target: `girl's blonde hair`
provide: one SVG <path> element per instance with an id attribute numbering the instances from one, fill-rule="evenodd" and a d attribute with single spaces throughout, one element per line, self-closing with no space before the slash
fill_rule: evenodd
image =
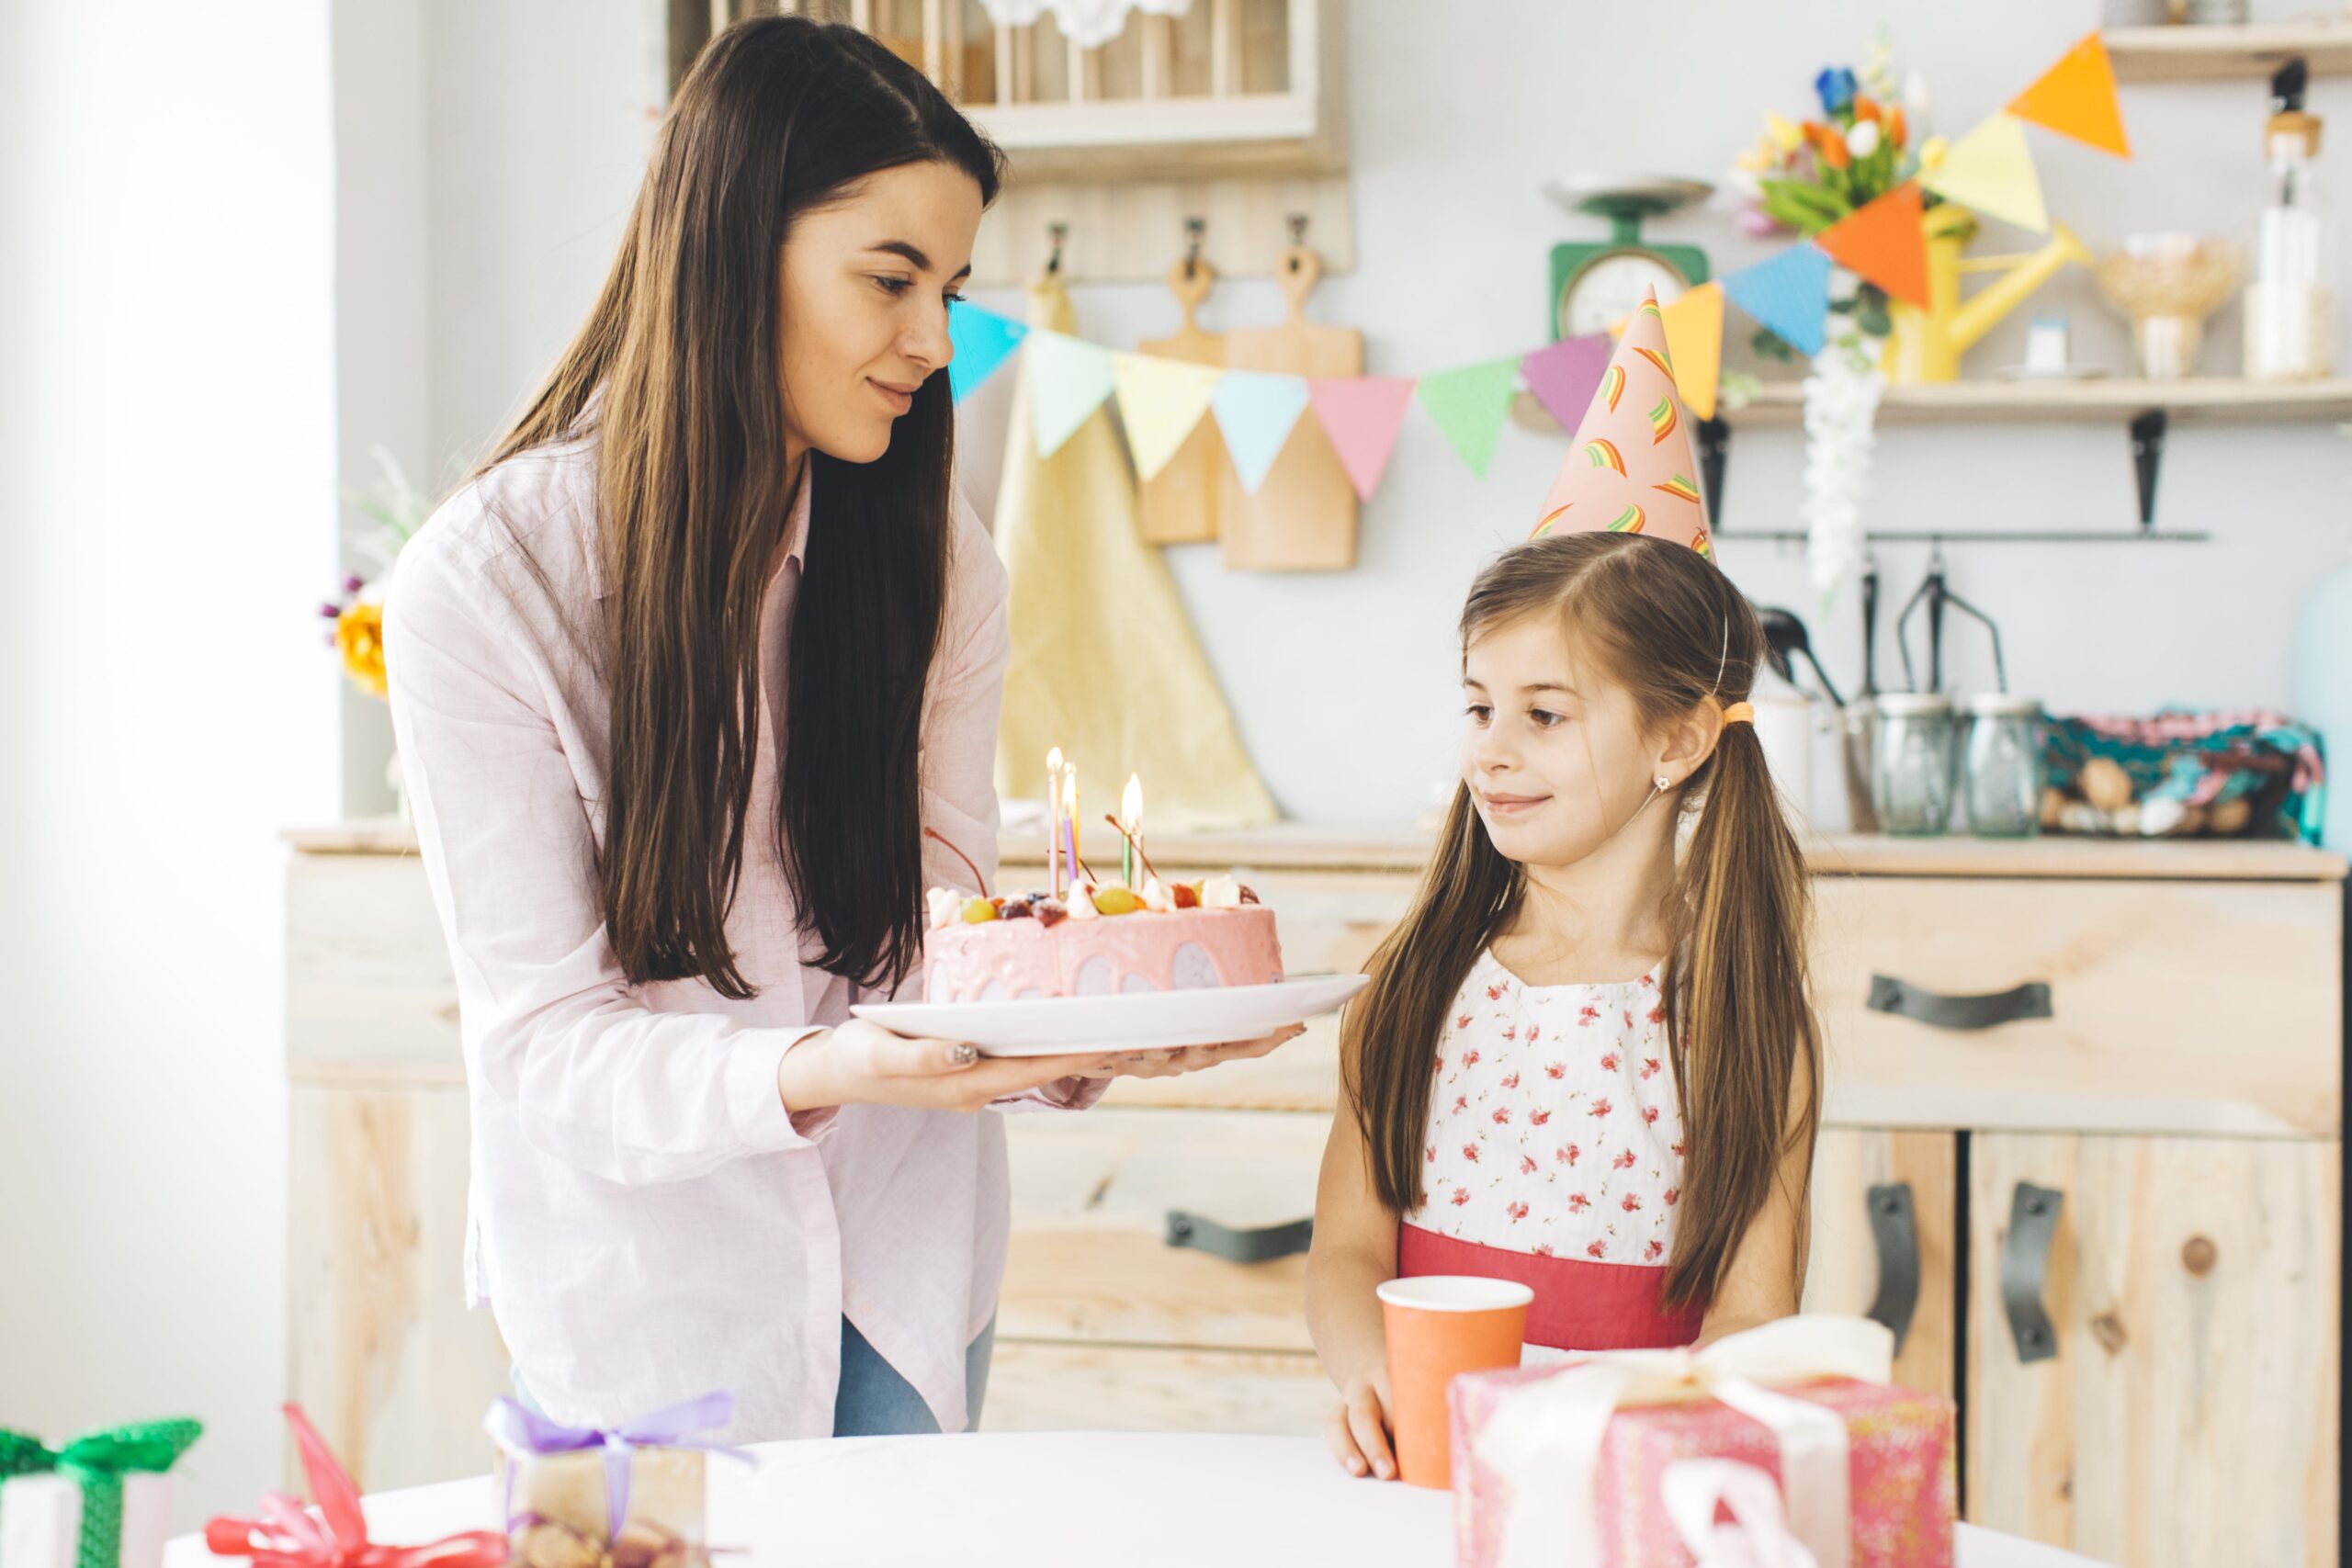
<path id="1" fill-rule="evenodd" d="M 1802 851 L 1783 814 L 1753 726 L 1733 723 L 1675 798 L 1697 814 L 1666 911 L 1672 942 L 1661 981 L 1686 1149 L 1684 1179 L 1667 1288 L 1668 1306 L 1710 1303 L 1747 1228 L 1766 1202 L 1784 1155 L 1814 1143 L 1819 1118 L 1820 1044 L 1806 972 L 1812 897 Z M 1766 649 L 1755 612 L 1717 568 L 1688 547 L 1638 536 L 1585 532 L 1544 536 L 1505 553 L 1473 585 L 1459 624 L 1464 654 L 1480 633 L 1532 614 L 1550 615 L 1634 701 L 1645 729 L 1655 730 L 1713 701 L 1726 706 L 1747 699 Z M 1410 910 L 1373 955 L 1370 986 L 1342 1021 L 1343 1091 L 1364 1138 L 1376 1192 L 1399 1215 L 1421 1204 L 1421 1145 L 1429 1115 L 1435 1049 L 1454 1000 L 1478 954 L 1518 912 L 1527 886 L 1521 868 L 1493 848 L 1465 785 L 1460 785 Z M 1791 1109 L 1798 1082 L 1806 1085 L 1804 1105 Z"/>

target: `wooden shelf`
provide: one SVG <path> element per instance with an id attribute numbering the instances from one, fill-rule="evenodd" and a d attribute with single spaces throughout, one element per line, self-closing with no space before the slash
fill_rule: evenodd
<path id="1" fill-rule="evenodd" d="M 1887 389 L 1879 414 L 1883 424 L 1974 423 L 2115 423 L 2160 408 L 2176 418 L 2281 423 L 2352 421 L 2352 378 L 2292 383 L 2260 383 L 2225 377 L 2164 381 L 2117 378 L 2049 382 L 1971 380 Z M 1742 407 L 1722 406 L 1718 415 L 1734 427 L 1794 425 L 1802 421 L 1803 391 L 1797 382 L 1770 383 Z M 1557 434 L 1560 424 L 1532 394 L 1520 393 L 1513 405 L 1513 422 L 1532 431 Z"/>
<path id="2" fill-rule="evenodd" d="M 2181 25 L 2109 29 L 2101 36 L 2120 81 L 2143 83 L 2265 78 L 2291 56 L 2304 57 L 2313 76 L 2352 73 L 2352 18 L 2228 26 Z"/>

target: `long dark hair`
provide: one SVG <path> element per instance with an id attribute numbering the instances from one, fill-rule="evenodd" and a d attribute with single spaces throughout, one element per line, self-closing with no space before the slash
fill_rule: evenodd
<path id="1" fill-rule="evenodd" d="M 660 130 L 621 247 L 597 302 L 549 378 L 483 466 L 572 436 L 591 419 L 600 436 L 600 532 L 612 697 L 603 891 L 610 946 L 632 982 L 700 976 L 730 998 L 752 995 L 724 932 L 741 873 L 763 708 L 758 658 L 761 602 L 791 510 L 779 368 L 778 260 L 791 224 L 871 174 L 940 160 L 967 173 L 992 202 L 1002 176 L 1000 154 L 920 73 L 861 30 L 786 16 L 736 23 L 712 39 L 682 84 Z M 926 379 L 879 459 L 862 466 L 808 453 L 815 506 L 791 637 L 776 840 L 804 930 L 822 941 L 822 967 L 863 982 L 893 983 L 913 968 L 921 951 L 920 723 L 949 581 L 954 415 L 944 372 Z"/>
<path id="2" fill-rule="evenodd" d="M 1733 724 L 1672 800 L 1679 810 L 1697 810 L 1666 911 L 1671 943 L 1664 981 L 1669 1043 L 1688 1154 L 1666 1295 L 1669 1305 L 1709 1304 L 1746 1229 L 1767 1201 L 1784 1153 L 1814 1143 L 1818 1125 L 1820 1049 L 1807 973 L 1811 893 L 1800 846 L 1784 818 L 1753 725 Z M 1582 532 L 1544 536 L 1503 554 L 1476 579 L 1460 619 L 1463 650 L 1481 632 L 1531 614 L 1553 615 L 1634 698 L 1643 726 L 1655 729 L 1715 699 L 1726 705 L 1747 700 L 1766 647 L 1756 614 L 1719 570 L 1688 547 L 1638 536 Z M 1465 785 L 1459 788 L 1410 911 L 1374 953 L 1370 985 L 1342 1022 L 1343 1072 L 1348 1105 L 1363 1132 L 1379 1200 L 1398 1215 L 1422 1203 L 1420 1147 L 1430 1109 L 1433 1056 L 1448 1010 L 1481 951 L 1519 912 L 1527 889 L 1522 869 L 1493 848 Z M 1791 1108 L 1800 1072 L 1808 1091 L 1792 1117 Z"/>

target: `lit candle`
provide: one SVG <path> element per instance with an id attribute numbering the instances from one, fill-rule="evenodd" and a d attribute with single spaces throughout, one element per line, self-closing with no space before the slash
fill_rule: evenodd
<path id="1" fill-rule="evenodd" d="M 1142 811 L 1142 789 L 1138 775 L 1132 774 L 1124 790 L 1120 821 L 1124 831 L 1123 861 L 1124 879 L 1130 888 L 1136 886 L 1136 852 L 1142 842 L 1141 815 Z"/>
<path id="2" fill-rule="evenodd" d="M 1048 778 L 1046 798 L 1048 813 L 1049 888 L 1054 897 L 1060 897 L 1063 891 L 1061 849 L 1058 814 L 1060 808 L 1061 779 L 1064 764 L 1063 754 L 1057 746 L 1049 750 L 1046 763 Z"/>

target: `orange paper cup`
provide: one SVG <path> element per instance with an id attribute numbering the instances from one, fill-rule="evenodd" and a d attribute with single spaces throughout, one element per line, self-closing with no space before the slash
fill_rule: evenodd
<path id="1" fill-rule="evenodd" d="M 1513 1368 L 1520 1365 L 1532 1288 L 1513 1281 L 1470 1276 L 1425 1276 L 1387 1281 L 1376 1288 L 1383 1310 L 1393 1409 L 1390 1413 L 1395 1449 L 1401 1477 L 1408 1484 L 1442 1489 L 1451 1486 L 1448 1388 L 1452 1379 L 1464 1372 Z"/>

